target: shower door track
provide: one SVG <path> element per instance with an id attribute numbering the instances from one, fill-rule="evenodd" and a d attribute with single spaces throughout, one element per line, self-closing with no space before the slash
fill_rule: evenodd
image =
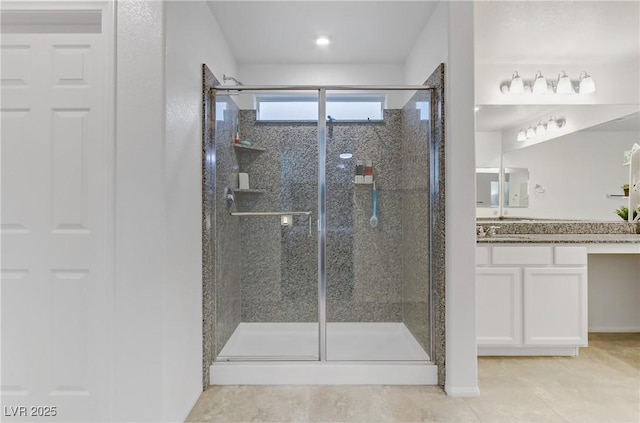
<path id="1" fill-rule="evenodd" d="M 318 361 L 327 363 L 326 338 L 326 201 L 326 137 L 327 121 L 319 116 L 326 116 L 326 100 L 327 90 L 334 91 L 369 91 L 373 90 L 382 91 L 427 91 L 434 90 L 434 87 L 427 85 L 390 85 L 386 86 L 364 85 L 232 85 L 218 85 L 213 87 L 213 90 L 227 92 L 243 92 L 247 93 L 265 91 L 318 91 L 318 97 L 318 224 L 318 307 L 319 341 Z M 237 362 L 233 360 L 226 363 Z M 429 278 L 433 277 L 430 272 Z"/>

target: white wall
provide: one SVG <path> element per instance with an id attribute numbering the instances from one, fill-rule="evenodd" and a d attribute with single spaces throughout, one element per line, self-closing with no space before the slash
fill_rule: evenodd
<path id="1" fill-rule="evenodd" d="M 640 255 L 634 254 L 588 254 L 588 308 L 589 312 L 588 325 L 589 332 L 640 332 Z"/>
<path id="2" fill-rule="evenodd" d="M 527 148 L 510 152 L 504 154 L 503 163 L 505 167 L 525 167 L 529 169 L 530 191 L 528 208 L 507 208 L 509 217 L 520 216 L 544 218 L 602 220 L 622 221 L 613 211 L 622 205 L 627 205 L 627 199 L 606 198 L 606 194 L 622 194 L 621 186 L 629 180 L 629 168 L 622 166 L 623 152 L 630 149 L 634 142 L 638 142 L 638 132 L 613 132 L 581 131 L 543 143 L 537 144 Z M 533 188 L 538 183 L 546 189 L 543 194 L 534 193 Z"/>
<path id="3" fill-rule="evenodd" d="M 501 168 L 502 148 L 502 132 L 475 132 L 476 167 Z M 500 211 L 499 207 L 476 207 L 476 217 L 494 217 L 498 216 Z"/>
<path id="4" fill-rule="evenodd" d="M 117 57 L 116 285 L 114 379 L 114 421 L 184 421 L 202 390 L 202 319 L 201 172 L 201 65 L 206 62 L 220 80 L 223 73 L 236 73 L 235 63 L 207 4 L 203 2 L 118 1 Z"/>
<path id="5" fill-rule="evenodd" d="M 113 421 L 162 421 L 164 417 L 162 404 L 164 384 L 172 382 L 163 378 L 163 318 L 165 297 L 167 248 L 167 202 L 165 181 L 164 74 L 164 8 L 162 2 L 144 1 L 121 1 L 117 3 L 116 134 L 116 241 L 115 254 L 116 260 L 114 334 L 114 388 Z"/>
<path id="6" fill-rule="evenodd" d="M 476 132 L 475 135 L 476 167 L 500 167 L 501 163 L 502 147 L 502 136 L 501 132 Z"/>
<path id="7" fill-rule="evenodd" d="M 442 61 L 446 65 L 446 161 L 446 277 L 447 281 L 446 298 L 446 358 L 447 374 L 445 388 L 449 395 L 462 396 L 478 396 L 475 315 L 475 172 L 474 118 L 473 7 L 472 2 L 440 2 L 413 48 L 405 64 L 405 84 L 421 84 Z"/>
<path id="8" fill-rule="evenodd" d="M 167 277 L 165 289 L 163 362 L 163 403 L 165 420 L 183 422 L 202 390 L 202 193 L 201 165 L 202 161 L 202 63 L 206 64 L 222 80 L 222 73 L 234 74 L 236 66 L 216 21 L 206 2 L 165 2 L 166 46 L 166 119 L 165 176 L 167 223 Z"/>
<path id="9" fill-rule="evenodd" d="M 247 85 L 403 85 L 404 73 L 403 66 L 399 64 L 240 64 L 238 73 L 240 81 Z M 387 108 L 403 108 L 407 98 L 398 92 L 388 92 Z M 240 106 L 245 109 L 252 109 L 254 104 L 247 96 L 243 96 Z"/>
<path id="10" fill-rule="evenodd" d="M 449 7 L 448 2 L 440 2 L 414 44 L 405 62 L 404 75 L 405 83 L 411 85 L 422 84 L 436 67 L 440 64 L 447 61 L 448 55 Z"/>

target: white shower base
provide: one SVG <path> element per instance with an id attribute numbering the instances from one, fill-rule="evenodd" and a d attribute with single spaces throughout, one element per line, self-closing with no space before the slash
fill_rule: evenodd
<path id="1" fill-rule="evenodd" d="M 430 362 L 430 358 L 402 323 L 327 323 L 327 361 L 318 361 L 318 323 L 241 323 L 232 335 L 211 368 L 211 385 L 245 384 L 437 384 L 437 367 Z"/>

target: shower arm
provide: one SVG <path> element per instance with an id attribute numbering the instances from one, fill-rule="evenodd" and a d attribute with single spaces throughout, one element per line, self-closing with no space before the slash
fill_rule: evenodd
<path id="1" fill-rule="evenodd" d="M 235 86 L 240 86 L 244 85 L 242 82 L 238 81 L 235 77 L 229 76 L 228 76 L 225 74 L 223 74 L 223 83 L 227 82 L 228 81 L 232 81 L 237 85 Z"/>

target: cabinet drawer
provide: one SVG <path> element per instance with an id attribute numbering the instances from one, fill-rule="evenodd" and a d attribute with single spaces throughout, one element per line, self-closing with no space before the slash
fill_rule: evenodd
<path id="1" fill-rule="evenodd" d="M 486 265 L 490 264 L 489 247 L 483 246 L 479 246 L 481 247 L 476 247 L 476 265 Z"/>
<path id="2" fill-rule="evenodd" d="M 511 246 L 494 246 L 492 249 L 492 263 L 496 265 L 545 265 L 552 264 L 552 247 L 548 246 L 529 246 L 525 247 L 519 246 L 515 247 Z"/>
<path id="3" fill-rule="evenodd" d="M 555 264 L 562 265 L 587 265 L 587 254 L 586 247 L 554 247 L 554 260 Z"/>

